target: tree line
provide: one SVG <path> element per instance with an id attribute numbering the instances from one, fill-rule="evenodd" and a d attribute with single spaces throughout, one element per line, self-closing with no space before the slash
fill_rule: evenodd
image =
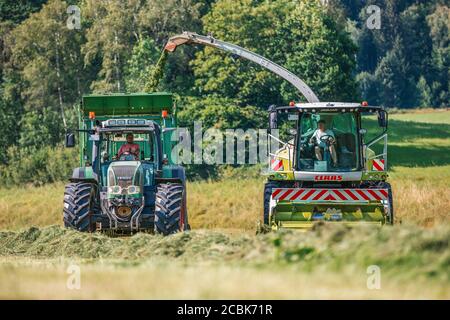
<path id="1" fill-rule="evenodd" d="M 214 36 L 252 50 L 288 68 L 306 81 L 323 101 L 356 101 L 365 100 L 390 107 L 446 107 L 449 99 L 449 31 L 450 11 L 447 1 L 391 0 L 366 1 L 350 0 L 209 0 L 205 1 L 193 0 L 81 0 L 77 1 L 41 0 L 15 2 L 0 0 L 0 177 L 12 183 L 45 183 L 65 178 L 77 161 L 76 151 L 61 149 L 65 127 L 77 127 L 76 109 L 83 93 L 142 92 L 160 56 L 162 47 L 170 36 L 187 30 Z M 291 85 L 255 65 L 214 49 L 183 46 L 170 56 L 157 89 L 176 93 L 179 98 L 181 125 L 187 126 L 200 118 L 218 128 L 234 128 L 265 127 L 266 117 L 264 110 L 271 104 L 287 104 L 290 100 L 303 101 Z M 368 28 L 367 21 L 374 13 L 366 10 L 371 4 L 380 8 L 380 28 Z M 80 28 L 68 28 L 68 20 L 74 13 L 67 8 L 72 4 L 79 8 Z"/>

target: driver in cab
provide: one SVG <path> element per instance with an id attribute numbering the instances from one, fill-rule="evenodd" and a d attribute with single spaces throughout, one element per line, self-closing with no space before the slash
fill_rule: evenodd
<path id="1" fill-rule="evenodd" d="M 123 144 L 120 148 L 118 152 L 118 157 L 120 160 L 121 156 L 131 155 L 134 156 L 135 160 L 138 160 L 139 158 L 140 149 L 139 145 L 134 143 L 134 136 L 131 132 L 126 135 L 126 139 L 127 143 Z"/>
<path id="2" fill-rule="evenodd" d="M 310 139 L 310 144 L 315 144 L 315 154 L 318 160 L 321 161 L 323 160 L 323 150 L 328 147 L 333 161 L 333 164 L 336 168 L 337 164 L 337 156 L 335 148 L 336 139 L 334 134 L 332 130 L 326 129 L 326 124 L 324 120 L 320 120 L 318 123 L 318 128 L 313 134 Z"/>

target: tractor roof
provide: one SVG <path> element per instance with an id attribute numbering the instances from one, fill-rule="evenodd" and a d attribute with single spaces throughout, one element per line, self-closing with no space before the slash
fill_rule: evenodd
<path id="1" fill-rule="evenodd" d="M 361 107 L 361 103 L 354 103 L 334 102 L 318 102 L 316 103 L 298 103 L 294 106 L 301 108 L 313 108 L 320 109 L 325 108 L 327 109 L 331 107 L 334 108 L 354 108 Z"/>
<path id="2" fill-rule="evenodd" d="M 141 119 L 114 119 L 110 119 L 102 122 L 101 126 L 98 130 L 101 132 L 106 133 L 110 132 L 115 133 L 128 132 L 132 132 L 141 133 L 154 131 L 160 129 L 157 123 L 151 120 Z"/>
<path id="3" fill-rule="evenodd" d="M 353 112 L 374 112 L 383 109 L 383 107 L 377 106 L 366 106 L 362 104 L 358 103 L 334 102 L 318 102 L 316 103 L 297 103 L 292 106 L 286 106 L 276 107 L 276 111 L 282 111 L 287 112 L 297 110 L 301 112 L 303 111 L 310 112 L 335 112 L 343 110 Z M 271 110 L 269 107 L 269 111 Z"/>
<path id="4" fill-rule="evenodd" d="M 141 93 L 125 94 L 121 93 L 100 95 L 100 94 L 82 96 L 82 111 L 84 116 L 88 116 L 91 111 L 97 116 L 118 116 L 145 115 L 160 114 L 162 110 L 172 111 L 173 105 L 173 99 L 172 94 L 164 92 L 157 93 Z"/>

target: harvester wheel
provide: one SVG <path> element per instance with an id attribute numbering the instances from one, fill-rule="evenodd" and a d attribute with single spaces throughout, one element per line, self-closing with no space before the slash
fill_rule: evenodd
<path id="1" fill-rule="evenodd" d="M 183 185 L 178 183 L 162 183 L 157 186 L 155 209 L 154 232 L 160 234 L 167 235 L 190 229 L 187 223 L 187 219 L 186 200 L 185 189 Z"/>
<path id="2" fill-rule="evenodd" d="M 270 200 L 272 193 L 272 189 L 275 188 L 279 187 L 279 183 L 269 181 L 265 184 L 264 193 L 264 208 L 263 221 L 264 225 L 269 225 L 269 215 Z"/>
<path id="3" fill-rule="evenodd" d="M 383 188 L 388 189 L 388 199 L 389 203 L 390 215 L 388 222 L 389 224 L 393 225 L 394 223 L 394 213 L 393 202 L 392 189 L 390 184 L 386 182 L 385 181 Z"/>
<path id="4" fill-rule="evenodd" d="M 65 188 L 64 197 L 63 220 L 65 228 L 72 228 L 84 232 L 89 232 L 93 231 L 93 226 L 91 220 L 91 213 L 96 207 L 95 202 L 96 204 L 97 189 L 95 185 L 91 183 L 82 182 L 68 183 Z"/>

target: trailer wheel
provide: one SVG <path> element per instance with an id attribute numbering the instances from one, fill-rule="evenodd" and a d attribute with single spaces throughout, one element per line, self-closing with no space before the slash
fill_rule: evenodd
<path id="1" fill-rule="evenodd" d="M 187 220 L 186 200 L 185 189 L 183 185 L 178 183 L 162 183 L 157 186 L 155 209 L 154 231 L 158 234 L 167 235 L 190 229 Z"/>
<path id="2" fill-rule="evenodd" d="M 77 182 L 75 183 L 70 183 L 66 185 L 64 195 L 63 220 L 65 228 L 70 228 L 85 232 L 93 232 L 93 225 L 91 221 L 91 213 L 96 207 L 96 203 L 97 189 L 95 185 L 91 183 L 81 182 Z"/>
<path id="3" fill-rule="evenodd" d="M 271 193 L 272 195 L 272 189 L 275 188 L 279 187 L 279 183 L 270 181 L 265 184 L 264 191 L 264 200 L 263 198 L 264 204 L 263 223 L 263 224 L 268 226 L 269 224 L 269 212 Z"/>

